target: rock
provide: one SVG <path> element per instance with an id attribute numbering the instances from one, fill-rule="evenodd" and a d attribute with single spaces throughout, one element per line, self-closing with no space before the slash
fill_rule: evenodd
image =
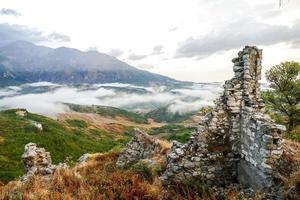
<path id="1" fill-rule="evenodd" d="M 87 153 L 86 153 L 82 155 L 78 160 L 77 164 L 80 165 L 84 163 L 88 160 L 91 155 Z"/>
<path id="2" fill-rule="evenodd" d="M 56 168 L 56 166 L 52 165 L 52 162 L 51 157 L 49 152 L 46 152 L 44 148 L 38 148 L 36 144 L 32 143 L 29 143 L 25 145 L 25 150 L 22 156 L 23 161 L 24 165 L 24 170 L 25 174 L 21 178 L 22 181 L 26 181 L 26 180 L 33 175 L 41 175 L 43 176 L 53 174 Z"/>
<path id="3" fill-rule="evenodd" d="M 38 130 L 38 131 L 42 132 L 43 131 L 43 127 L 41 123 L 35 121 L 31 121 L 32 125 L 36 127 Z"/>

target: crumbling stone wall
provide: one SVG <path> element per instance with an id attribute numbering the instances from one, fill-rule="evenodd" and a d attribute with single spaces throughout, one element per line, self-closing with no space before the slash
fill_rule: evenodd
<path id="1" fill-rule="evenodd" d="M 167 158 L 167 168 L 161 178 L 165 182 L 178 182 L 188 179 L 196 179 L 211 184 L 224 186 L 238 181 L 244 185 L 259 189 L 273 186 L 273 180 L 272 165 L 281 154 L 281 137 L 282 127 L 275 124 L 266 116 L 263 113 L 263 105 L 260 94 L 260 85 L 258 81 L 261 79 L 261 67 L 262 51 L 255 47 L 246 46 L 243 50 L 238 53 L 238 57 L 233 59 L 234 66 L 233 68 L 235 75 L 231 80 L 225 82 L 224 87 L 224 92 L 216 102 L 213 110 L 199 126 L 198 130 L 186 144 L 182 144 L 174 143 Z"/>
<path id="2" fill-rule="evenodd" d="M 44 148 L 40 148 L 34 143 L 29 143 L 25 145 L 25 150 L 22 156 L 23 161 L 24 165 L 24 170 L 25 174 L 21 177 L 21 180 L 24 181 L 28 180 L 28 178 L 34 175 L 43 175 L 41 176 L 53 174 L 56 168 L 56 166 L 51 164 L 53 163 L 52 162 L 51 157 L 49 152 L 46 152 Z"/>
<path id="3" fill-rule="evenodd" d="M 51 157 L 50 152 L 48 152 L 43 148 L 39 147 L 34 143 L 29 143 L 25 145 L 24 152 L 22 156 L 22 158 L 24 166 L 24 175 L 19 179 L 22 181 L 27 181 L 30 177 L 34 175 L 38 175 L 44 177 L 44 178 L 49 177 L 59 168 L 68 168 L 67 164 L 65 163 L 60 163 L 57 165 L 52 164 L 52 160 Z"/>
<path id="4" fill-rule="evenodd" d="M 215 106 L 213 109 L 198 126 L 198 131 L 194 133 L 188 142 L 184 144 L 173 142 L 172 146 L 167 156 L 167 163 L 166 170 L 160 178 L 164 183 L 181 182 L 190 179 L 194 179 L 199 180 L 208 184 L 213 184 L 219 186 L 225 186 L 229 184 L 238 182 L 246 186 L 258 189 L 270 188 L 275 185 L 274 180 L 275 174 L 273 169 L 273 165 L 282 153 L 282 142 L 281 135 L 283 127 L 275 124 L 264 114 L 263 109 L 264 106 L 261 97 L 260 88 L 262 51 L 256 47 L 246 46 L 243 50 L 239 52 L 237 57 L 232 60 L 234 64 L 233 68 L 234 74 L 233 78 L 225 82 L 223 94 L 215 102 Z M 139 137 L 146 138 L 150 136 L 143 135 L 135 138 L 121 155 L 118 162 L 121 165 L 129 164 L 152 155 L 155 148 L 153 141 L 146 145 L 145 139 L 140 140 Z"/>
<path id="5" fill-rule="evenodd" d="M 125 149 L 120 155 L 116 164 L 120 167 L 128 166 L 136 163 L 144 159 L 145 159 L 152 164 L 155 164 L 152 162 L 160 161 L 165 162 L 166 158 L 166 154 L 170 147 L 169 144 L 162 141 L 151 136 L 137 128 L 135 128 L 134 131 L 134 136 L 131 141 L 127 144 Z M 156 159 L 152 158 L 156 157 Z"/>

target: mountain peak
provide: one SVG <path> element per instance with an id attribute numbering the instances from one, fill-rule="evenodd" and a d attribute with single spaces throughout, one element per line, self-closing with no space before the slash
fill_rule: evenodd
<path id="1" fill-rule="evenodd" d="M 176 80 L 160 75 L 138 69 L 109 55 L 95 51 L 90 51 L 84 52 L 74 48 L 62 47 L 56 48 L 54 49 L 49 47 L 39 46 L 29 42 L 23 41 L 16 41 L 0 48 L 0 57 L 6 58 L 5 63 L 0 61 L 3 66 L 21 80 L 25 80 L 25 82 L 45 81 L 57 83 L 75 84 L 92 83 L 109 83 L 113 82 L 128 83 L 147 85 L 154 83 L 163 84 L 170 84 L 179 83 Z"/>

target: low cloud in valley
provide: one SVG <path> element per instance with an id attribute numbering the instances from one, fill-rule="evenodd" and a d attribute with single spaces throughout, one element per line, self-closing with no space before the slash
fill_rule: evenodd
<path id="1" fill-rule="evenodd" d="M 111 106 L 134 111 L 142 111 L 146 112 L 157 108 L 167 106 L 169 111 L 173 113 L 185 113 L 199 110 L 202 106 L 212 105 L 213 100 L 216 98 L 221 90 L 221 84 L 193 84 L 180 89 L 174 89 L 163 86 L 145 87 L 128 84 L 117 83 L 99 84 L 77 87 L 61 85 L 45 82 L 39 82 L 37 83 L 26 84 L 19 86 L 13 86 L 0 89 L 0 106 L 2 109 L 15 108 L 26 108 L 31 112 L 54 116 L 58 113 L 66 112 L 69 109 L 62 103 L 71 103 L 83 105 L 98 105 Z"/>

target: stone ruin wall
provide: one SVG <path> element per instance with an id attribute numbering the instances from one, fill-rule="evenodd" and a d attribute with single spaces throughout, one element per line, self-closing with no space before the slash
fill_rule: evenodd
<path id="1" fill-rule="evenodd" d="M 56 166 L 52 164 L 50 153 L 45 151 L 45 150 L 46 149 L 37 147 L 37 145 L 33 143 L 28 143 L 27 145 L 26 143 L 24 150 L 25 150 L 22 156 L 23 161 L 24 165 L 24 171 L 25 173 L 21 178 L 22 181 L 27 181 L 31 176 L 36 175 L 40 175 L 44 176 L 48 175 L 53 174 L 56 168 Z"/>
<path id="2" fill-rule="evenodd" d="M 233 59 L 234 67 L 234 77 L 230 80 L 225 82 L 223 93 L 215 103 L 216 105 L 213 110 L 199 126 L 197 131 L 185 145 L 174 143 L 168 156 L 167 164 L 167 169 L 161 178 L 164 182 L 179 182 L 183 180 L 192 178 L 206 182 L 206 183 L 224 186 L 230 183 L 239 182 L 246 186 L 250 186 L 256 189 L 261 189 L 265 187 L 271 187 L 273 184 L 272 164 L 279 158 L 282 153 L 281 146 L 282 141 L 281 137 L 282 127 L 273 123 L 263 112 L 263 105 L 260 92 L 260 88 L 262 51 L 255 47 L 246 46 L 243 50 L 238 53 L 238 57 Z"/>
<path id="3" fill-rule="evenodd" d="M 163 162 L 165 165 L 167 152 L 170 148 L 170 145 L 167 143 L 153 137 L 144 132 L 137 128 L 135 128 L 133 133 L 134 135 L 132 139 L 128 144 L 127 142 L 126 148 L 120 155 L 116 164 L 120 167 L 124 167 L 132 165 L 140 161 L 143 161 L 148 163 L 149 164 L 156 164 L 156 162 Z"/>
<path id="4" fill-rule="evenodd" d="M 188 142 L 184 144 L 173 142 L 172 146 L 167 155 L 167 163 L 166 170 L 160 178 L 166 184 L 174 182 L 179 183 L 188 179 L 193 179 L 210 184 L 221 186 L 239 182 L 245 186 L 260 189 L 274 185 L 272 165 L 279 158 L 282 153 L 281 147 L 282 141 L 281 137 L 282 127 L 273 123 L 264 113 L 260 90 L 262 50 L 255 47 L 246 46 L 243 50 L 238 53 L 238 57 L 231 60 L 234 64 L 233 68 L 234 74 L 233 78 L 225 82 L 223 94 L 215 102 L 215 106 L 213 109 L 198 126 L 198 131 L 194 133 Z M 146 145 L 135 138 L 129 144 L 121 155 L 118 162 L 119 166 L 136 162 L 140 159 L 144 159 L 150 157 L 145 154 L 151 146 L 152 149 L 156 145 Z"/>
<path id="5" fill-rule="evenodd" d="M 280 126 L 273 123 L 261 113 L 252 113 L 250 109 L 245 108 L 242 112 L 241 127 L 240 150 L 241 159 L 238 164 L 238 180 L 246 186 L 251 187 L 256 189 L 260 189 L 266 187 L 272 187 L 275 173 L 273 169 L 274 165 L 283 153 L 282 147 L 282 143 L 281 132 L 284 128 Z"/>

